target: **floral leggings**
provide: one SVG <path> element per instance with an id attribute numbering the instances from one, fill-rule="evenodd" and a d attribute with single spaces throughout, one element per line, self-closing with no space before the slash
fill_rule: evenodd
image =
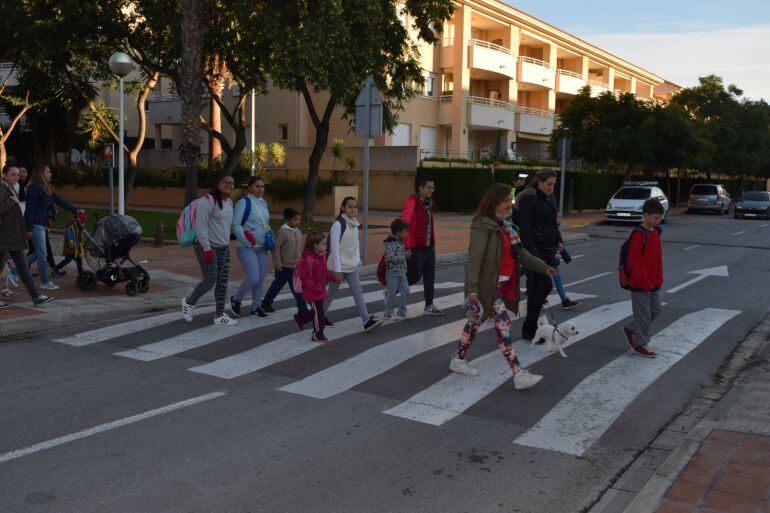
<path id="1" fill-rule="evenodd" d="M 513 348 L 510 335 L 510 330 L 511 322 L 503 299 L 498 297 L 494 302 L 491 317 L 493 321 L 499 347 L 511 369 L 515 374 L 521 370 L 521 366 Z M 464 360 L 470 347 L 482 324 L 467 322 L 461 334 L 457 357 Z"/>

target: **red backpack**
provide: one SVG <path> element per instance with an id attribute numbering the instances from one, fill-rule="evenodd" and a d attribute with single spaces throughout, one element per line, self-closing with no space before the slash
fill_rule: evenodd
<path id="1" fill-rule="evenodd" d="M 385 255 L 383 254 L 379 262 L 377 269 L 377 281 L 384 286 L 386 285 L 386 270 Z"/>

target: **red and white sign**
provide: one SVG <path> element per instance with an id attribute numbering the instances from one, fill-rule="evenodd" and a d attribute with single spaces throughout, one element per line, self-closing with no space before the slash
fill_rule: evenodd
<path id="1" fill-rule="evenodd" d="M 114 144 L 106 144 L 104 148 L 104 154 L 105 166 L 110 167 L 114 167 Z"/>

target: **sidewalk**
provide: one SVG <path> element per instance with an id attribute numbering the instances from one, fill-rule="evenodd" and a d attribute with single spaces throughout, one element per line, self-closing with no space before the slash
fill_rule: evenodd
<path id="1" fill-rule="evenodd" d="M 588 513 L 770 513 L 770 314 L 741 344 L 716 377 L 716 383 L 706 388 L 691 402 L 683 413 L 673 420 L 602 497 Z"/>
<path id="2" fill-rule="evenodd" d="M 14 298 L 4 300 L 10 307 L 0 310 L 0 341 L 9 336 L 23 334 L 29 336 L 40 332 L 75 324 L 109 319 L 117 317 L 177 308 L 180 301 L 200 280 L 200 270 L 191 249 L 168 243 L 158 248 L 142 242 L 130 254 L 136 262 L 146 261 L 143 265 L 151 275 L 149 294 L 126 297 L 124 282 L 111 289 L 100 282 L 94 292 L 82 292 L 75 286 L 76 270 L 73 263 L 67 267 L 67 275 L 53 280 L 62 289 L 50 293 L 56 300 L 40 307 L 33 307 L 23 286 L 13 289 L 18 295 Z M 466 261 L 471 215 L 437 214 L 435 220 L 437 259 L 437 266 Z M 368 251 L 362 271 L 363 276 L 373 276 L 383 250 L 383 241 L 389 233 L 388 227 L 369 230 Z M 563 227 L 565 242 L 575 242 L 589 238 L 586 234 L 578 232 L 575 228 L 601 219 L 602 214 L 567 215 Z M 230 288 L 234 290 L 245 276 L 233 249 L 230 270 Z M 400 212 L 370 212 L 368 224 L 387 226 Z M 61 259 L 62 234 L 51 233 L 51 241 L 56 262 Z M 199 305 L 211 304 L 214 298 L 207 294 Z M 266 291 L 273 277 L 268 275 L 264 285 Z M 332 222 L 332 217 L 317 220 Z"/>

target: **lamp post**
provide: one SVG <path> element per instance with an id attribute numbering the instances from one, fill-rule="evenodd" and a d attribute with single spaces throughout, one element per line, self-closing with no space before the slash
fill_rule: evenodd
<path id="1" fill-rule="evenodd" d="M 109 58 L 109 66 L 111 71 L 119 77 L 119 140 L 118 145 L 119 163 L 118 192 L 119 196 L 118 201 L 118 215 L 125 215 L 124 174 L 124 123 L 124 87 L 123 78 L 133 70 L 134 64 L 130 56 L 122 52 L 116 52 Z"/>

